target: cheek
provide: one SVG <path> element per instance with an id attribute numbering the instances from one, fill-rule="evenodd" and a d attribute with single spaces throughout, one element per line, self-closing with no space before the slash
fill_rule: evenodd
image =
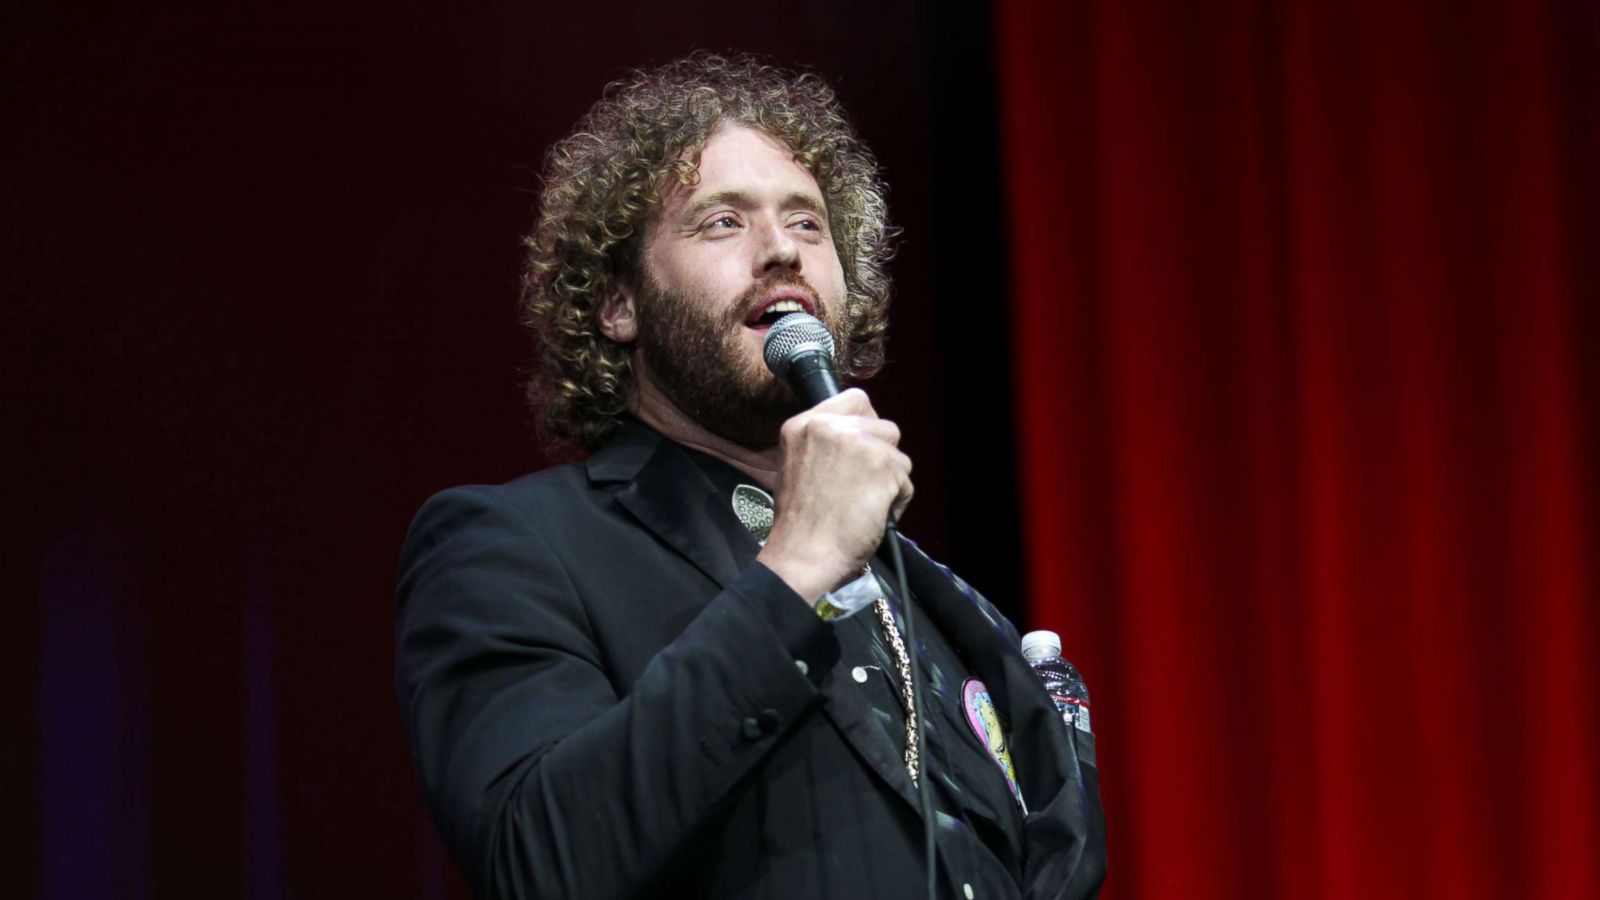
<path id="1" fill-rule="evenodd" d="M 680 261 L 677 273 L 681 284 L 701 295 L 711 298 L 724 298 L 736 295 L 749 281 L 748 264 L 727 253 L 707 252 L 691 255 Z"/>
<path id="2" fill-rule="evenodd" d="M 841 259 L 831 246 L 820 252 L 818 257 L 810 267 L 812 272 L 823 273 L 813 276 L 812 285 L 820 292 L 837 299 L 843 299 L 845 292 L 845 280 Z"/>
<path id="3" fill-rule="evenodd" d="M 653 261 L 653 269 L 658 285 L 679 297 L 695 308 L 705 310 L 721 307 L 718 301 L 727 291 L 727 285 L 730 280 L 718 265 L 716 259 L 698 257 L 692 254 L 673 256 L 664 254 Z"/>
<path id="4" fill-rule="evenodd" d="M 845 315 L 847 296 L 846 285 L 843 271 L 836 259 L 828 274 L 828 284 L 824 285 L 815 285 L 827 300 L 831 306 L 838 310 L 840 317 Z"/>

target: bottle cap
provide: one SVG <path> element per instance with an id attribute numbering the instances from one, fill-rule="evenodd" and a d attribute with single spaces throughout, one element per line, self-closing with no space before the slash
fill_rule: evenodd
<path id="1" fill-rule="evenodd" d="M 1032 661 L 1036 661 L 1060 656 L 1062 646 L 1060 637 L 1056 632 L 1047 630 L 1036 630 L 1028 633 L 1021 638 L 1021 651 L 1025 658 Z"/>

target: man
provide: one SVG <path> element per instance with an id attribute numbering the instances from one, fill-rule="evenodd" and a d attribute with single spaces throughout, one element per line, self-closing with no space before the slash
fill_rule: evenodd
<path id="1" fill-rule="evenodd" d="M 836 336 L 841 376 L 868 377 L 883 360 L 889 231 L 878 169 L 823 82 L 738 58 L 697 55 L 617 84 L 548 158 L 539 224 L 530 239 L 525 306 L 543 355 L 533 391 L 548 430 L 591 451 L 585 463 L 556 467 L 501 486 L 460 487 L 432 498 L 417 516 L 404 548 L 399 586 L 398 692 L 425 795 L 451 850 L 480 895 L 496 897 L 925 897 L 918 779 L 929 778 L 937 819 L 941 897 L 1081 897 L 1094 893 L 1102 876 L 1104 846 L 1092 745 L 1066 727 L 1017 650 L 1016 630 L 965 584 L 906 544 L 906 564 L 921 646 L 907 648 L 879 549 L 886 518 L 911 500 L 910 461 L 897 447 L 900 432 L 855 388 L 807 411 L 762 365 L 763 335 L 778 313 L 814 313 Z M 916 653 L 929 680 L 921 743 L 907 711 L 909 654 Z"/>

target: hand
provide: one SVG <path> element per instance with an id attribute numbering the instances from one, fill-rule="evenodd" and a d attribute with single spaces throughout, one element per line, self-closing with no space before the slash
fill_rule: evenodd
<path id="1" fill-rule="evenodd" d="M 882 540 L 888 514 L 901 515 L 913 496 L 910 459 L 897 448 L 901 430 L 892 422 L 879 418 L 865 392 L 852 388 L 786 421 L 780 433 L 781 460 L 774 527 L 757 559 L 788 583 L 803 599 L 814 605 L 822 595 L 858 574 Z"/>

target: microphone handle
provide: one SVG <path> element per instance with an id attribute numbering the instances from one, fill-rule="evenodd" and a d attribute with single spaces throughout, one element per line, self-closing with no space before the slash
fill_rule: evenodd
<path id="1" fill-rule="evenodd" d="M 795 392 L 809 408 L 841 392 L 834 375 L 829 354 L 819 349 L 802 353 L 790 362 L 787 373 L 788 381 Z"/>

